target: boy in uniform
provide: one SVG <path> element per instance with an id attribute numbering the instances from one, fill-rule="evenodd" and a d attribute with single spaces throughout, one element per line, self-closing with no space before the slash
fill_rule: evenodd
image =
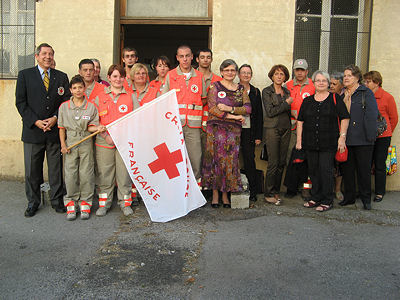
<path id="1" fill-rule="evenodd" d="M 67 208 L 67 220 L 72 220 L 76 219 L 76 208 L 79 204 L 81 215 L 81 219 L 85 220 L 89 218 L 90 210 L 94 193 L 94 185 L 95 181 L 94 172 L 94 166 L 93 143 L 92 139 L 88 139 L 70 150 L 67 149 L 68 145 L 72 145 L 85 137 L 98 130 L 105 131 L 105 126 L 99 125 L 99 119 L 97 110 L 94 104 L 89 102 L 85 97 L 85 83 L 83 79 L 80 75 L 76 75 L 71 80 L 69 85 L 72 95 L 71 99 L 61 104 L 59 111 L 58 126 L 61 145 L 61 151 L 65 158 L 64 170 L 65 172 L 65 181 L 67 193 L 64 197 L 64 204 Z"/>

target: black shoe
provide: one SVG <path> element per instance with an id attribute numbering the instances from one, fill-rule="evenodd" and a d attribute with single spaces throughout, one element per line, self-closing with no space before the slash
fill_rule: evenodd
<path id="1" fill-rule="evenodd" d="M 249 200 L 250 201 L 256 202 L 257 201 L 257 197 L 254 195 L 250 195 Z"/>
<path id="2" fill-rule="evenodd" d="M 25 214 L 24 212 L 25 217 L 33 217 L 36 213 L 38 209 L 34 207 L 28 207 L 25 212 Z"/>
<path id="3" fill-rule="evenodd" d="M 295 192 L 287 191 L 284 196 L 286 198 L 290 198 L 288 199 L 295 197 L 297 193 Z"/>
<path id="4" fill-rule="evenodd" d="M 371 210 L 371 204 L 369 203 L 363 203 L 363 208 L 366 210 Z"/>
<path id="5" fill-rule="evenodd" d="M 66 207 L 63 204 L 62 207 L 59 203 L 59 205 L 52 205 L 52 208 L 58 213 L 66 213 L 67 211 Z"/>
<path id="6" fill-rule="evenodd" d="M 337 204 L 341 205 L 339 206 L 345 206 L 355 204 L 355 201 L 351 201 L 343 200 Z"/>
<path id="7" fill-rule="evenodd" d="M 381 202 L 383 200 L 383 196 L 380 196 L 376 195 L 373 201 L 376 202 Z"/>
<path id="8" fill-rule="evenodd" d="M 225 208 L 231 208 L 231 204 L 229 202 L 228 204 L 224 203 L 223 206 Z"/>
<path id="9" fill-rule="evenodd" d="M 211 207 L 214 208 L 219 208 L 220 205 L 217 203 L 213 204 L 215 203 L 211 203 Z"/>

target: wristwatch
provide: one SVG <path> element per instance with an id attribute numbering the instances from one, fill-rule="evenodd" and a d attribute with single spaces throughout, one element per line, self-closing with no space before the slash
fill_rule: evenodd
<path id="1" fill-rule="evenodd" d="M 232 107 L 231 114 L 234 114 L 234 107 Z"/>

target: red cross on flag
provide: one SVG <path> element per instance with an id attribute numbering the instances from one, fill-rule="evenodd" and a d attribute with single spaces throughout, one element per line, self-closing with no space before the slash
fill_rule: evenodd
<path id="1" fill-rule="evenodd" d="M 166 222 L 184 216 L 194 209 L 203 206 L 206 202 L 198 186 L 191 167 L 183 136 L 175 90 L 173 90 L 108 125 L 108 130 L 126 166 L 132 180 L 143 199 L 152 221 L 159 222 Z"/>

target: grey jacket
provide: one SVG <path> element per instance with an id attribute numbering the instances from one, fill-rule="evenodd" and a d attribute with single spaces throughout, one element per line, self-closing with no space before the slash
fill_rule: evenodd
<path id="1" fill-rule="evenodd" d="M 290 97 L 290 93 L 287 88 L 283 87 L 284 94 L 283 101 L 276 93 L 273 84 L 263 89 L 262 94 L 262 100 L 264 115 L 264 128 L 274 128 L 278 125 L 278 120 L 281 114 L 288 114 L 289 118 L 288 128 L 290 128 L 290 116 L 291 112 L 290 109 L 291 107 L 285 100 Z"/>

